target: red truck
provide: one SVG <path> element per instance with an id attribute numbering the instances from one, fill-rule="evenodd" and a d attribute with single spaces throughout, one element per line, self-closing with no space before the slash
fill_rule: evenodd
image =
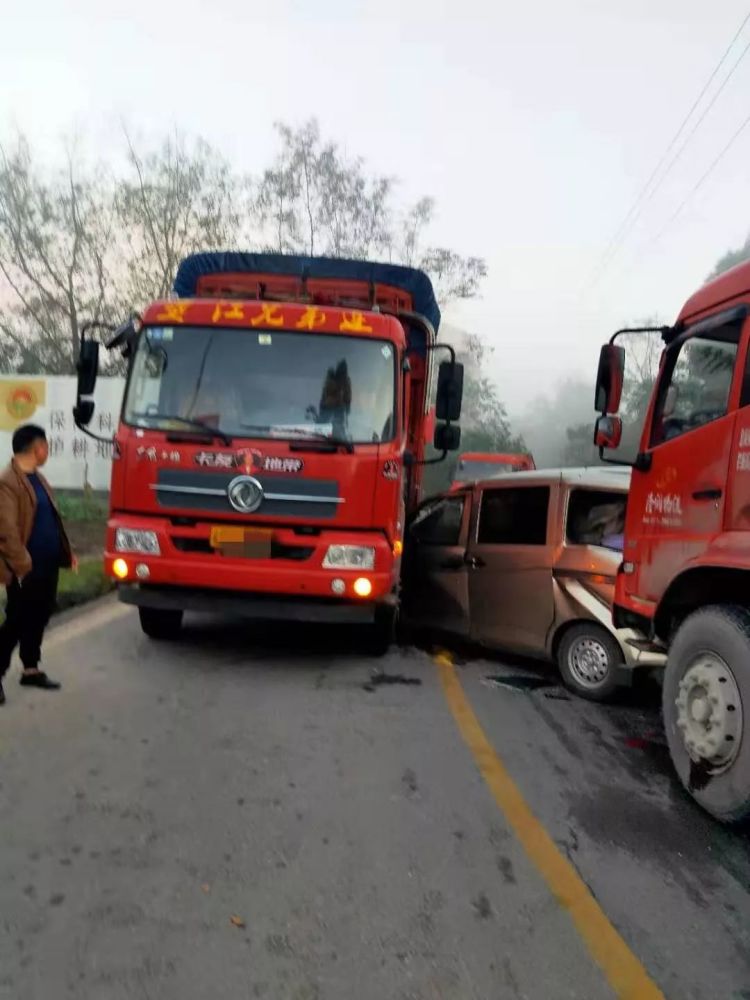
<path id="1" fill-rule="evenodd" d="M 467 483 L 489 479 L 508 472 L 527 471 L 536 469 L 532 455 L 517 453 L 486 453 L 473 452 L 462 453 L 459 457 L 450 490 L 457 490 Z"/>
<path id="2" fill-rule="evenodd" d="M 156 302 L 108 336 L 106 347 L 122 350 L 129 364 L 121 418 L 115 437 L 105 567 L 118 582 L 120 600 L 138 606 L 142 628 L 152 638 L 175 636 L 186 610 L 227 612 L 263 619 L 362 623 L 369 626 L 375 646 L 388 648 L 398 607 L 400 566 L 406 514 L 420 501 L 432 360 L 437 349 L 450 353 L 438 369 L 434 444 L 443 456 L 458 447 L 463 370 L 449 346 L 435 343 L 440 315 L 428 277 L 415 269 L 364 262 L 265 254 L 210 253 L 193 255 L 181 262 L 174 283 L 176 298 Z M 76 422 L 85 429 L 92 419 L 100 345 L 92 328 L 82 331 Z"/>
<path id="3" fill-rule="evenodd" d="M 709 282 L 688 300 L 673 326 L 660 329 L 664 346 L 633 469 L 626 519 L 623 559 L 617 578 L 614 625 L 639 630 L 641 647 L 668 649 L 663 684 L 662 709 L 670 756 L 684 786 L 702 807 L 722 822 L 737 822 L 750 818 L 750 319 L 750 263 L 743 264 Z M 619 415 L 625 367 L 625 349 L 619 342 L 633 331 L 619 331 L 601 351 L 596 393 L 597 424 L 594 438 L 601 451 L 619 446 L 624 426 Z"/>

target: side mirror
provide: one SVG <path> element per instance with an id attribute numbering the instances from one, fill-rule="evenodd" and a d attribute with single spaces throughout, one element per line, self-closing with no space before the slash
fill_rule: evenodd
<path id="1" fill-rule="evenodd" d="M 79 400 L 73 409 L 74 423 L 79 427 L 87 427 L 94 415 L 95 405 L 92 399 L 86 400 Z"/>
<path id="2" fill-rule="evenodd" d="M 594 444 L 600 449 L 616 449 L 620 445 L 622 437 L 623 424 L 620 417 L 608 415 L 601 415 L 597 420 L 595 425 Z"/>
<path id="3" fill-rule="evenodd" d="M 140 316 L 133 315 L 114 330 L 112 336 L 105 346 L 109 350 L 119 348 L 125 358 L 129 358 L 132 354 L 136 343 L 141 326 Z"/>
<path id="4" fill-rule="evenodd" d="M 93 396 L 98 373 L 99 361 L 99 342 L 89 339 L 84 339 L 81 343 L 79 358 L 77 364 L 78 381 L 77 386 L 77 394 L 79 398 Z"/>
<path id="5" fill-rule="evenodd" d="M 73 412 L 74 420 L 77 426 L 85 427 L 90 423 L 94 413 L 95 404 L 93 398 L 98 373 L 99 357 L 99 342 L 84 337 L 81 342 L 79 357 L 77 364 L 77 397 Z"/>
<path id="6" fill-rule="evenodd" d="M 460 420 L 463 390 L 464 368 L 462 364 L 455 362 L 448 361 L 440 364 L 438 372 L 438 381 L 435 410 L 437 421 L 454 422 Z"/>
<path id="7" fill-rule="evenodd" d="M 594 409 L 601 414 L 616 413 L 620 406 L 625 370 L 625 349 L 613 344 L 606 344 L 601 347 L 599 365 L 597 374 Z"/>
<path id="8" fill-rule="evenodd" d="M 437 451 L 446 452 L 456 451 L 460 448 L 461 434 L 461 430 L 459 426 L 452 424 L 437 424 L 434 436 L 434 446 Z"/>

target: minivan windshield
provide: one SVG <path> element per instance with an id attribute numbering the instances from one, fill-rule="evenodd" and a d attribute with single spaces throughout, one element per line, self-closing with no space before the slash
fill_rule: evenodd
<path id="1" fill-rule="evenodd" d="M 203 424 L 232 437 L 344 440 L 353 443 L 377 443 L 390 440 L 395 436 L 394 390 L 395 382 L 395 349 L 388 341 L 325 334 L 229 328 L 187 327 L 153 327 L 144 329 L 136 351 L 125 404 L 124 420 L 131 425 L 168 430 L 183 429 Z"/>

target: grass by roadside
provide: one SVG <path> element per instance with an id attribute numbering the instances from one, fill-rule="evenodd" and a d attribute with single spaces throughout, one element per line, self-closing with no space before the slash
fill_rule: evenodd
<path id="1" fill-rule="evenodd" d="M 68 570 L 61 571 L 57 602 L 58 611 L 65 610 L 102 596 L 113 589 L 113 582 L 104 575 L 102 557 L 81 560 L 78 573 Z"/>
<path id="2" fill-rule="evenodd" d="M 104 575 L 102 557 L 96 557 L 81 560 L 77 574 L 70 570 L 61 570 L 57 600 L 57 611 L 64 611 L 80 605 L 105 595 L 114 588 L 113 582 Z M 6 600 L 5 592 L 0 587 L 0 621 L 2 621 Z"/>

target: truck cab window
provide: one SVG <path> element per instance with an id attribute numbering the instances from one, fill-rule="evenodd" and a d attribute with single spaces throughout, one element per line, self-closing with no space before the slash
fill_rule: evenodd
<path id="1" fill-rule="evenodd" d="M 478 543 L 497 545 L 546 545 L 547 520 L 550 492 L 548 487 L 486 489 L 483 494 L 481 505 L 478 530 Z"/>
<path id="2" fill-rule="evenodd" d="M 411 526 L 410 532 L 413 538 L 424 545 L 457 545 L 459 541 L 465 501 L 464 497 L 453 497 L 428 504 L 416 514 Z"/>
<path id="3" fill-rule="evenodd" d="M 696 336 L 685 341 L 680 347 L 667 382 L 661 388 L 654 420 L 651 445 L 658 445 L 687 433 L 722 417 L 727 413 L 728 403 L 738 346 L 739 328 L 735 326 L 724 329 L 725 338 Z"/>

